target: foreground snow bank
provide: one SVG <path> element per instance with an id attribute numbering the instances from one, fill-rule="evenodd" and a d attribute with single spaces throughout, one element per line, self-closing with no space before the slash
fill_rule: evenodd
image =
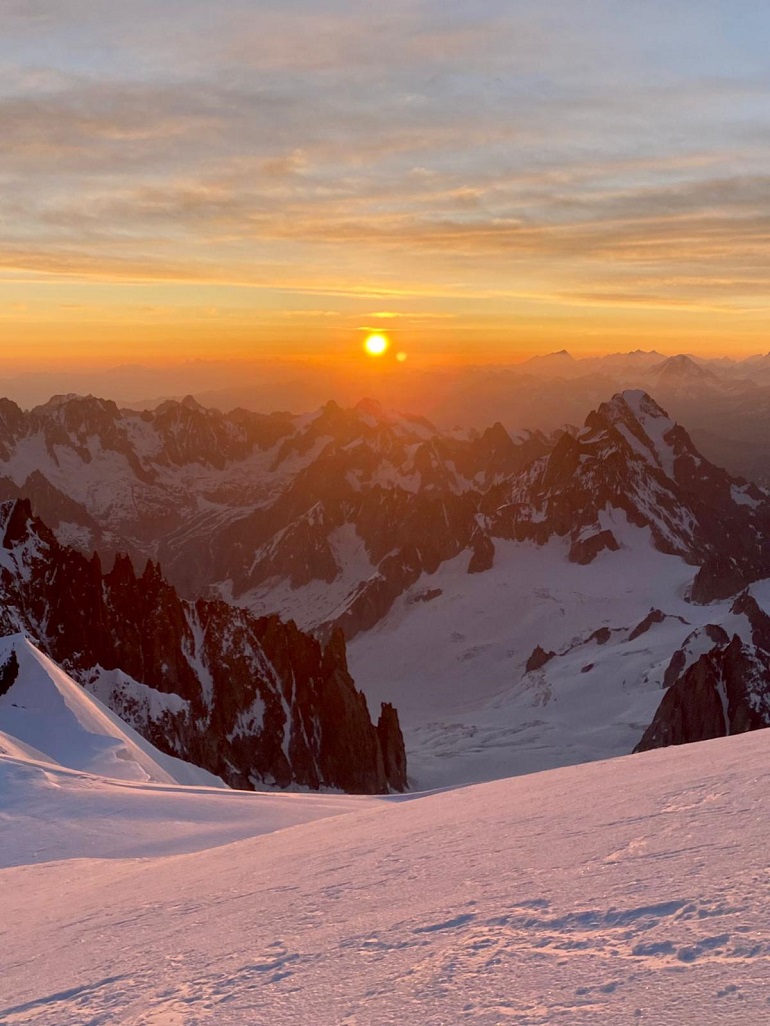
<path id="1" fill-rule="evenodd" d="M 770 901 L 766 884 L 770 733 L 758 733 L 398 801 L 340 799 L 345 814 L 193 854 L 126 860 L 72 860 L 9 868 L 0 873 L 4 913 L 0 927 L 3 993 L 0 1021 L 9 1024 L 154 1026 L 197 1023 L 313 1026 L 562 1024 L 761 1023 L 770 1007 Z M 201 792 L 204 801 L 253 800 L 255 833 L 267 798 L 276 809 L 299 796 L 234 795 Z M 161 789 L 166 797 L 157 833 L 175 829 L 174 789 Z M 6 806 L 0 849 L 24 823 L 17 808 Z M 95 833 L 112 831 L 115 821 L 94 815 L 89 827 Z M 158 794 L 158 788 L 122 785 L 136 794 Z M 72 835 L 81 834 L 83 821 L 72 820 Z M 300 796 L 303 803 L 336 799 Z"/>

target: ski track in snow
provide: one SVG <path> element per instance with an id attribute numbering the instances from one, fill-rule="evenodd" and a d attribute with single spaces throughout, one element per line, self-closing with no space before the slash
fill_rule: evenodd
<path id="1" fill-rule="evenodd" d="M 406 799 L 315 798 L 320 813 L 326 801 L 339 801 L 341 815 L 285 829 L 277 818 L 274 832 L 211 849 L 211 837 L 189 854 L 89 860 L 77 822 L 72 824 L 69 858 L 0 871 L 3 897 L 0 1021 L 4 1026 L 196 1026 L 200 1024 L 280 1024 L 284 1026 L 450 1026 L 533 1026 L 636 1023 L 760 1024 L 770 1015 L 770 903 L 766 848 L 769 734 L 759 733 Z M 163 830 L 174 836 L 173 789 L 123 784 L 121 789 L 141 796 L 134 819 L 151 819 L 155 795 L 164 793 Z M 313 796 L 231 795 L 235 802 L 269 803 L 275 810 L 302 797 L 312 818 Z M 190 791 L 185 799 L 225 802 L 229 795 Z M 3 801 L 2 852 L 14 814 Z M 91 825 L 109 832 L 109 820 Z"/>

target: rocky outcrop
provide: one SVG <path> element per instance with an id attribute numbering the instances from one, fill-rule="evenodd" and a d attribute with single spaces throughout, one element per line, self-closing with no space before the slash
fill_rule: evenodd
<path id="1" fill-rule="evenodd" d="M 660 610 L 656 609 L 652 609 L 648 615 L 629 633 L 628 641 L 633 641 L 649 631 L 654 625 L 663 623 L 667 616 Z"/>
<path id="2" fill-rule="evenodd" d="M 703 656 L 668 690 L 653 721 L 634 750 L 640 751 L 716 738 L 770 726 L 770 703 L 766 692 L 770 684 L 770 667 L 758 665 L 754 656 L 745 649 L 741 639 L 736 636 L 725 647 Z M 761 694 L 756 688 L 761 683 Z"/>
<path id="3" fill-rule="evenodd" d="M 88 559 L 74 550 L 61 546 L 24 500 L 0 505 L 1 548 L 0 553 L 0 628 L 5 634 L 24 629 L 34 635 L 43 649 L 81 682 L 100 686 L 100 697 L 105 697 L 104 672 L 118 671 L 143 687 L 133 690 L 121 680 L 111 704 L 160 749 L 202 766 L 237 787 L 249 788 L 265 784 L 336 787 L 351 792 L 378 793 L 405 787 L 405 755 L 395 710 L 383 708 L 384 726 L 372 724 L 366 702 L 348 673 L 343 636 L 337 631 L 326 645 L 275 616 L 258 617 L 219 601 L 184 601 L 164 578 L 158 565 L 150 561 L 138 576 L 130 560 L 120 557 L 105 575 L 98 556 Z M 152 701 L 146 689 L 174 699 Z"/>
<path id="4" fill-rule="evenodd" d="M 494 544 L 487 534 L 483 532 L 477 532 L 472 539 L 472 555 L 468 565 L 468 574 L 483 573 L 492 568 L 494 561 L 495 549 Z"/>
<path id="5" fill-rule="evenodd" d="M 744 563 L 728 553 L 716 553 L 707 558 L 696 575 L 691 590 L 691 598 L 693 602 L 704 604 L 728 598 L 743 589 L 755 575 Z M 757 577 L 762 576 L 764 572 L 760 566 L 755 567 Z M 757 556 L 760 561 L 763 557 L 758 552 Z"/>
<path id="6" fill-rule="evenodd" d="M 527 661 L 525 668 L 525 672 L 530 673 L 541 669 L 557 656 L 554 651 L 545 651 L 539 644 L 533 651 Z"/>
<path id="7" fill-rule="evenodd" d="M 6 694 L 14 684 L 18 676 L 19 670 L 19 666 L 15 651 L 13 649 L 10 654 L 0 667 L 0 697 Z"/>
<path id="8" fill-rule="evenodd" d="M 611 530 L 605 530 L 576 539 L 571 545 L 568 557 L 570 561 L 579 565 L 588 565 L 603 551 L 618 552 L 619 544 Z"/>
<path id="9" fill-rule="evenodd" d="M 750 594 L 746 591 L 733 603 L 731 615 L 745 619 L 750 636 L 735 634 L 731 637 L 719 625 L 709 625 L 688 638 L 682 650 L 674 655 L 664 678 L 670 685 L 653 720 L 634 751 L 639 751 L 731 735 L 770 726 L 770 620 Z M 693 661 L 687 657 L 697 645 L 709 641 L 713 646 Z"/>
<path id="10" fill-rule="evenodd" d="M 392 787 L 397 790 L 405 790 L 407 786 L 407 768 L 404 741 L 396 710 L 390 703 L 383 703 L 377 726 L 377 730 L 383 755 L 386 776 Z"/>

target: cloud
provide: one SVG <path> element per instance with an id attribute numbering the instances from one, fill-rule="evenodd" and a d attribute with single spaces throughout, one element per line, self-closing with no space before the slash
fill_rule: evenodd
<path id="1" fill-rule="evenodd" d="M 93 0 L 5 0 L 0 45 L 0 172 L 1 264 L 56 278 L 242 283 L 258 288 L 323 290 L 342 295 L 415 293 L 428 296 L 517 295 L 557 302 L 703 304 L 710 294 L 739 309 L 767 287 L 770 93 L 759 42 L 770 28 L 770 13 L 737 0 L 738 17 L 728 23 L 717 0 L 575 2 L 394 0 L 380 9 L 351 0 L 165 0 L 119 5 Z"/>

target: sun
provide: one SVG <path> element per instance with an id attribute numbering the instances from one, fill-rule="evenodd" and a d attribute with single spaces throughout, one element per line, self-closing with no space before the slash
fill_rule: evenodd
<path id="1" fill-rule="evenodd" d="M 381 333 L 375 333 L 370 335 L 364 340 L 363 346 L 367 354 L 374 357 L 382 356 L 388 349 L 390 345 L 390 341 L 387 336 Z"/>

